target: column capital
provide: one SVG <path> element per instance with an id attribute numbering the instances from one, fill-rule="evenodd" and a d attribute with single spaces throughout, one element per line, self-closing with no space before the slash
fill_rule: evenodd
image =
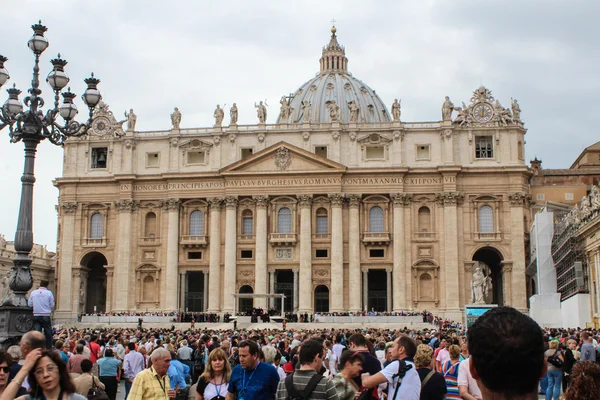
<path id="1" fill-rule="evenodd" d="M 207 201 L 209 202 L 211 210 L 215 209 L 216 210 L 220 210 L 221 206 L 222 206 L 223 198 L 219 197 L 211 197 L 213 198 L 208 198 Z"/>
<path id="2" fill-rule="evenodd" d="M 362 195 L 360 194 L 348 194 L 347 197 L 350 209 L 351 208 L 358 208 L 360 205 Z"/>
<path id="3" fill-rule="evenodd" d="M 256 195 L 252 197 L 255 202 L 257 210 L 258 209 L 266 209 L 268 205 L 269 201 L 269 199 L 267 195 Z"/>
<path id="4" fill-rule="evenodd" d="M 362 273 L 368 273 L 369 269 L 368 267 L 365 267 L 361 268 Z"/>
<path id="5" fill-rule="evenodd" d="M 299 268 L 293 268 L 292 270 L 294 274 L 298 274 L 299 272 Z"/>
<path id="6" fill-rule="evenodd" d="M 139 207 L 140 202 L 138 200 L 128 199 L 121 199 L 114 202 L 115 206 L 119 212 L 131 212 L 136 211 Z"/>
<path id="7" fill-rule="evenodd" d="M 412 200 L 412 193 L 391 193 L 390 196 L 392 200 L 394 206 L 405 206 L 410 204 Z"/>
<path id="8" fill-rule="evenodd" d="M 170 198 L 168 199 L 162 199 L 161 203 L 163 210 L 168 211 L 178 211 L 181 204 L 180 200 L 176 198 Z"/>
<path id="9" fill-rule="evenodd" d="M 386 268 L 386 272 L 389 274 L 390 273 L 392 273 L 393 269 L 391 268 Z"/>
<path id="10" fill-rule="evenodd" d="M 509 202 L 510 200 L 510 205 L 516 207 L 523 207 L 527 206 L 530 202 L 532 198 L 530 194 L 522 192 L 516 192 L 514 193 L 510 193 L 508 196 Z"/>
<path id="11" fill-rule="evenodd" d="M 436 194 L 436 201 L 440 204 L 445 206 L 448 205 L 456 205 L 462 203 L 464 196 L 462 193 L 458 192 L 440 192 Z"/>
<path id="12" fill-rule="evenodd" d="M 269 273 L 272 277 L 274 275 L 276 271 L 274 270 L 270 270 Z"/>
<path id="13" fill-rule="evenodd" d="M 343 203 L 345 197 L 344 193 L 331 193 L 327 195 L 329 199 L 332 207 L 341 207 Z"/>
<path id="14" fill-rule="evenodd" d="M 68 214 L 76 212 L 77 206 L 77 202 L 61 202 L 60 205 L 60 207 L 63 213 Z"/>
<path id="15" fill-rule="evenodd" d="M 297 196 L 300 208 L 310 208 L 310 207 L 312 203 L 312 198 L 313 196 L 309 194 L 302 194 Z"/>
<path id="16" fill-rule="evenodd" d="M 205 275 L 203 276 L 206 276 L 210 273 L 209 272 L 208 270 L 204 270 L 201 272 Z"/>
<path id="17" fill-rule="evenodd" d="M 224 199 L 226 209 L 233 209 L 235 210 L 237 208 L 238 200 L 237 196 L 226 196 Z"/>

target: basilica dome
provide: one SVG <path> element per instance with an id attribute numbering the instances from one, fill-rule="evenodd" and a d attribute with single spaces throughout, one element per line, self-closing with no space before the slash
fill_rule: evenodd
<path id="1" fill-rule="evenodd" d="M 390 116 L 384 104 L 374 90 L 348 72 L 347 67 L 348 60 L 345 55 L 345 49 L 337 42 L 336 30 L 334 26 L 329 44 L 323 48 L 320 63 L 320 71 L 316 76 L 305 83 L 288 98 L 282 98 L 281 103 L 289 101 L 290 113 L 281 113 L 277 120 L 277 124 L 308 122 L 308 118 L 312 123 L 331 123 L 330 107 L 333 101 L 339 107 L 338 116 L 339 122 L 344 123 L 351 122 L 351 107 L 355 109 L 354 122 L 365 123 L 390 122 Z"/>

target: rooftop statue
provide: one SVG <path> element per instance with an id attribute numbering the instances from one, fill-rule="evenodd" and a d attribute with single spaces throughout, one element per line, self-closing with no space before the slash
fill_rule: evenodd
<path id="1" fill-rule="evenodd" d="M 267 110 L 265 104 L 263 104 L 263 101 L 260 101 L 258 105 L 255 102 L 255 107 L 257 110 L 257 116 L 260 124 L 264 124 L 266 122 L 267 114 Z"/>
<path id="2" fill-rule="evenodd" d="M 280 101 L 281 106 L 280 111 L 280 121 L 282 122 L 286 122 L 290 115 L 293 109 L 292 108 L 288 100 L 285 96 L 282 96 L 282 97 Z"/>
<path id="3" fill-rule="evenodd" d="M 516 99 L 512 99 L 511 110 L 512 108 L 513 119 L 515 123 L 517 123 L 522 122 L 520 116 L 521 110 L 518 103 Z"/>
<path id="4" fill-rule="evenodd" d="M 494 104 L 494 118 L 497 123 L 504 126 L 507 126 L 509 122 L 513 122 L 513 119 L 510 110 L 509 110 L 505 108 L 500 104 L 499 100 L 496 99 L 495 103 Z"/>
<path id="5" fill-rule="evenodd" d="M 358 105 L 355 100 L 353 100 L 348 103 L 348 107 L 350 111 L 350 122 L 356 122 L 358 121 L 359 109 Z"/>
<path id="6" fill-rule="evenodd" d="M 453 123 L 457 124 L 462 127 L 463 126 L 469 126 L 470 121 L 469 114 L 469 110 L 467 105 L 463 102 L 462 103 L 462 107 L 458 107 L 454 108 L 458 113 L 457 117 L 454 119 Z"/>
<path id="7" fill-rule="evenodd" d="M 224 112 L 222 108 L 220 108 L 220 105 L 217 105 L 215 110 L 214 113 L 215 123 L 214 127 L 221 127 L 224 117 Z"/>
<path id="8" fill-rule="evenodd" d="M 393 121 L 400 121 L 401 111 L 401 100 L 395 99 L 393 105 L 392 103 L 392 107 L 391 114 L 392 112 Z"/>
<path id="9" fill-rule="evenodd" d="M 173 129 L 180 129 L 180 124 L 182 115 L 181 114 L 181 113 L 176 106 L 174 109 L 174 112 L 170 115 Z"/>
<path id="10" fill-rule="evenodd" d="M 302 122 L 309 122 L 311 121 L 312 107 L 311 103 L 308 101 L 303 101 L 302 104 L 303 114 L 302 118 Z"/>
<path id="11" fill-rule="evenodd" d="M 335 101 L 330 101 L 328 105 L 329 113 L 331 121 L 331 122 L 335 122 L 339 121 L 339 107 Z"/>
<path id="12" fill-rule="evenodd" d="M 136 114 L 134 112 L 131 108 L 129 113 L 126 112 L 124 113 L 127 120 L 128 127 L 127 128 L 128 131 L 135 131 L 136 124 L 137 118 Z"/>
<path id="13" fill-rule="evenodd" d="M 236 103 L 233 103 L 232 107 L 230 109 L 230 125 L 237 125 L 238 117 L 238 109 Z"/>
<path id="14" fill-rule="evenodd" d="M 451 121 L 452 112 L 454 109 L 454 104 L 450 101 L 449 96 L 446 96 L 444 102 L 442 106 L 442 120 L 445 121 Z"/>

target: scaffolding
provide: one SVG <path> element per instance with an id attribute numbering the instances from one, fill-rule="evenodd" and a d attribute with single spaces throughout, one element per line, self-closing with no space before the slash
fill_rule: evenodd
<path id="1" fill-rule="evenodd" d="M 576 234 L 577 228 L 572 225 L 567 223 L 565 218 L 561 218 L 555 226 L 554 235 L 552 242 L 552 257 L 556 269 L 557 279 L 557 290 L 561 295 L 561 302 L 579 293 L 589 293 L 589 287 L 588 283 L 589 277 L 586 259 L 582 241 Z"/>

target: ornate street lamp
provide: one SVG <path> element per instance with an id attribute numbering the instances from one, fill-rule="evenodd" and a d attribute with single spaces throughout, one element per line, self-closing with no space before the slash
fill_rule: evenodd
<path id="1" fill-rule="evenodd" d="M 9 284 L 11 291 L 5 298 L 0 308 L 0 342 L 6 343 L 14 340 L 32 328 L 32 311 L 27 305 L 26 295 L 33 285 L 30 267 L 32 260 L 29 255 L 33 245 L 32 220 L 35 152 L 39 143 L 46 139 L 56 145 L 62 145 L 67 137 L 79 137 L 85 135 L 91 125 L 94 107 L 101 101 L 101 95 L 96 86 L 100 81 L 92 76 L 84 80 L 88 86 L 81 98 L 89 109 L 89 117 L 87 123 L 79 123 L 73 119 L 79 113 L 73 101 L 76 96 L 70 90 L 60 93 L 69 83 L 69 78 L 64 69 L 68 62 L 59 56 L 50 61 L 53 67 L 46 80 L 54 92 L 54 107 L 44 114 L 41 109 L 44 105 L 44 100 L 40 97 L 39 66 L 40 55 L 46 50 L 49 44 L 44 34 L 48 29 L 40 23 L 32 25 L 34 33 L 28 44 L 35 57 L 31 87 L 28 91 L 29 95 L 24 99 L 25 109 L 19 98 L 21 91 L 14 86 L 7 90 L 9 97 L 0 110 L 0 131 L 8 126 L 10 143 L 23 142 L 25 154 L 24 171 L 21 179 L 22 187 L 18 220 L 14 243 L 16 254 Z M 11 77 L 3 65 L 8 59 L 0 54 L 0 88 Z M 64 122 L 61 126 L 57 120 L 59 113 Z M 63 98 L 63 103 L 59 105 L 60 94 Z"/>

